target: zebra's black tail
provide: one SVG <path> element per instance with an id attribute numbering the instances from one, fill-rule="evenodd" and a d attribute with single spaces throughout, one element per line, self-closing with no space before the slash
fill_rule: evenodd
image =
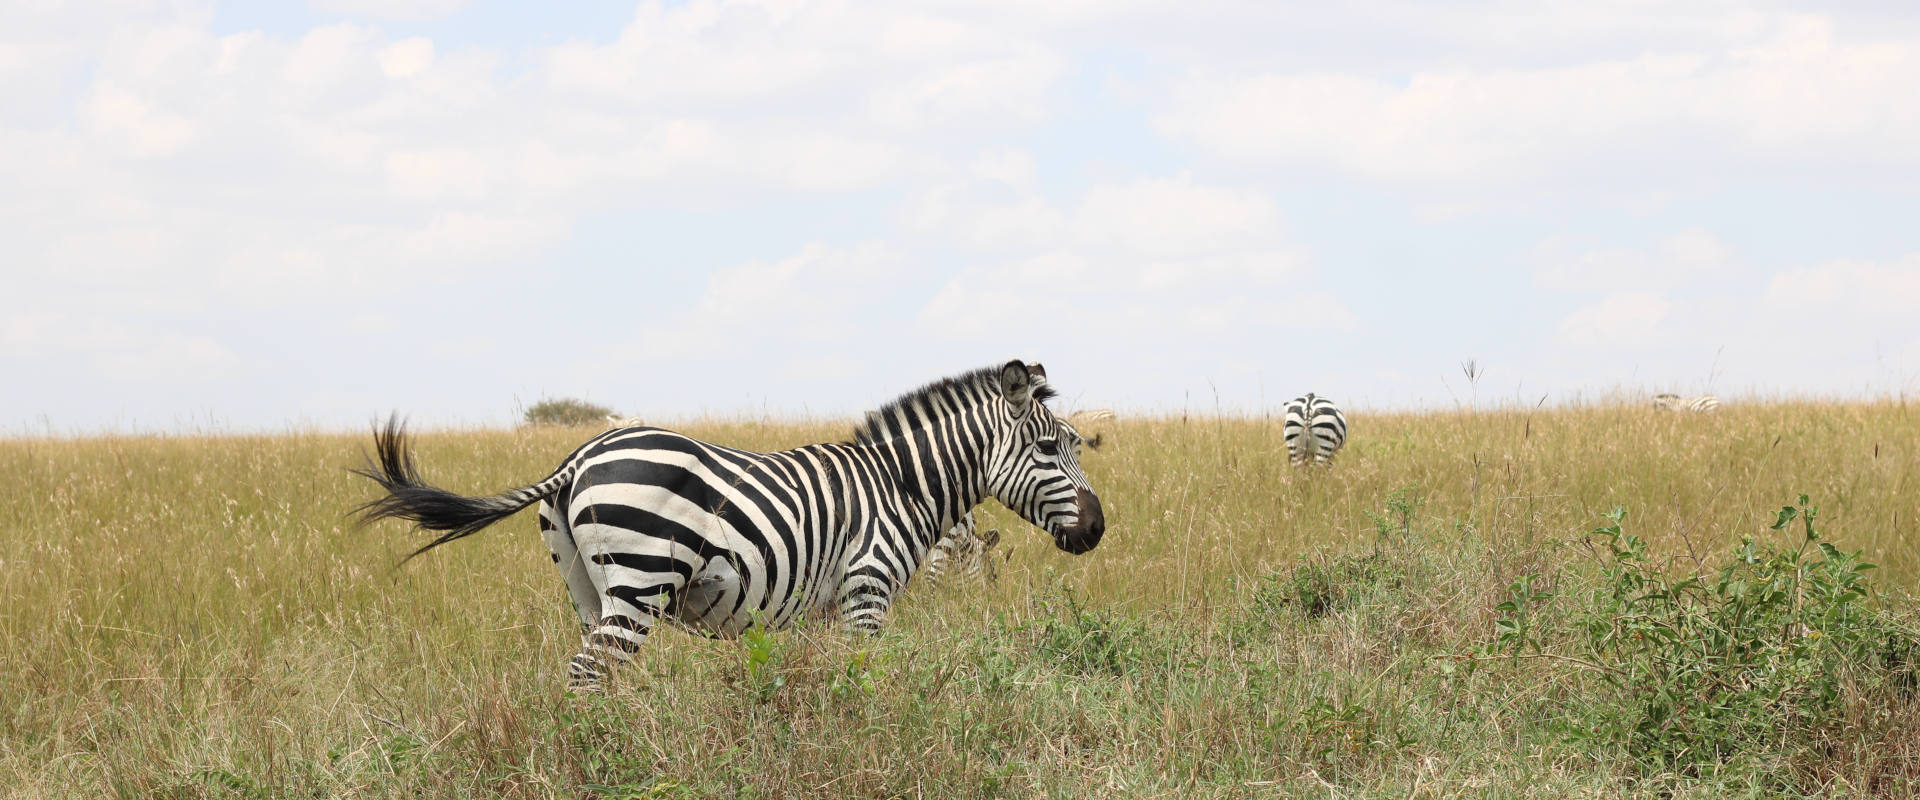
<path id="1" fill-rule="evenodd" d="M 470 535 L 559 490 L 571 477 L 571 460 L 539 483 L 514 489 L 489 497 L 468 497 L 428 485 L 422 480 L 414 463 L 402 424 L 396 414 L 374 431 L 377 460 L 369 459 L 366 468 L 350 470 L 355 474 L 371 479 L 387 491 L 387 496 L 366 503 L 354 509 L 362 525 L 384 518 L 405 519 L 423 530 L 444 532 L 440 536 L 409 554 L 401 564 L 433 548 Z"/>

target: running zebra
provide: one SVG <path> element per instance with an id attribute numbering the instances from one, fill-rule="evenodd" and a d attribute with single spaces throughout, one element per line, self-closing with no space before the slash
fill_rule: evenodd
<path id="1" fill-rule="evenodd" d="M 442 534 L 407 557 L 467 536 L 538 502 L 540 528 L 585 627 L 582 650 L 568 664 L 570 688 L 599 693 L 614 668 L 629 661 L 662 616 L 707 636 L 735 637 L 753 626 L 781 629 L 810 611 L 834 608 L 850 630 L 878 631 L 896 592 L 924 562 L 934 541 L 988 496 L 1052 535 L 1057 548 L 1076 555 L 1092 550 L 1104 535 L 1104 513 L 1070 446 L 1062 447 L 1063 427 L 1043 402 L 1053 395 L 1041 366 L 1016 360 L 927 384 L 868 414 L 849 442 L 810 445 L 775 453 L 756 453 L 710 444 L 659 428 L 629 427 L 603 432 L 573 451 L 549 477 L 488 497 L 466 497 L 423 483 L 397 418 L 375 432 L 378 463 L 358 471 L 388 492 L 360 508 L 363 521 L 397 517 Z"/>
<path id="2" fill-rule="evenodd" d="M 1306 464 L 1310 459 L 1315 463 L 1328 463 L 1343 446 L 1347 438 L 1348 428 L 1344 415 L 1330 399 L 1310 393 L 1286 403 L 1283 433 L 1291 464 Z"/>
<path id="3" fill-rule="evenodd" d="M 979 533 L 973 513 L 969 511 L 957 525 L 932 546 L 923 566 L 924 584 L 930 588 L 938 588 L 950 573 L 977 584 L 990 584 L 997 579 L 997 571 L 989 552 L 1000 542 L 1000 531 L 991 528 L 984 534 Z"/>
<path id="4" fill-rule="evenodd" d="M 1662 393 L 1653 397 L 1653 406 L 1658 409 L 1668 411 L 1682 411 L 1698 413 L 1716 413 L 1721 405 L 1720 399 L 1713 395 L 1705 395 L 1687 398 L 1671 393 Z"/>

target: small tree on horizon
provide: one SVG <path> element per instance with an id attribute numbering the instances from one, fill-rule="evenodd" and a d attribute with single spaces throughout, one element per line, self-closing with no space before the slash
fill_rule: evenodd
<path id="1" fill-rule="evenodd" d="M 605 424 L 614 414 L 610 409 L 581 400 L 570 398 L 559 398 L 540 401 L 524 410 L 524 419 L 526 424 L 538 426 L 561 426 L 574 427 Z"/>

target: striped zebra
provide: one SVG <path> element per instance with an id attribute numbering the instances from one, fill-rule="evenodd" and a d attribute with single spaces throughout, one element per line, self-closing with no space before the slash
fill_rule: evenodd
<path id="1" fill-rule="evenodd" d="M 991 528 L 984 534 L 979 533 L 974 514 L 970 511 L 960 522 L 937 541 L 930 550 L 922 570 L 924 584 L 930 588 L 936 588 L 948 580 L 949 573 L 976 584 L 989 584 L 997 580 L 997 571 L 989 552 L 1000 543 L 1000 531 Z"/>
<path id="2" fill-rule="evenodd" d="M 1083 428 L 1097 423 L 1110 422 L 1116 419 L 1116 414 L 1110 409 L 1088 409 L 1073 412 L 1067 416 L 1067 421 L 1077 427 Z"/>
<path id="3" fill-rule="evenodd" d="M 1116 419 L 1115 413 L 1109 409 L 1079 410 L 1068 415 L 1066 422 L 1080 431 L 1099 431 L 1109 427 Z M 1097 449 L 1104 437 L 1104 432 L 1097 432 L 1092 436 L 1084 439 L 1088 446 Z"/>
<path id="4" fill-rule="evenodd" d="M 1686 398 L 1670 393 L 1663 393 L 1653 396 L 1653 406 L 1658 409 L 1668 411 L 1682 411 L 1698 413 L 1716 413 L 1721 405 L 1720 399 L 1712 394 Z"/>
<path id="5" fill-rule="evenodd" d="M 1286 403 L 1283 434 L 1291 463 L 1298 465 L 1307 463 L 1310 459 L 1315 463 L 1328 463 L 1343 446 L 1347 438 L 1348 428 L 1346 418 L 1334 402 L 1327 398 L 1309 393 Z"/>
<path id="6" fill-rule="evenodd" d="M 1104 534 L 1103 510 L 1045 401 L 1055 393 L 1046 385 L 1044 368 L 1016 360 L 927 384 L 868 414 L 850 442 L 811 445 L 775 453 L 757 453 L 709 444 L 663 429 L 641 426 L 604 431 L 576 449 L 551 474 L 535 483 L 486 497 L 467 497 L 427 485 L 420 477 L 397 418 L 375 432 L 378 463 L 356 472 L 377 482 L 388 494 L 361 507 L 362 521 L 397 517 L 440 535 L 407 558 L 479 531 L 538 502 L 540 528 L 585 627 L 582 650 L 568 663 L 570 688 L 598 693 L 615 667 L 627 663 L 662 616 L 710 637 L 733 637 L 754 626 L 781 629 L 809 612 L 835 608 L 847 628 L 870 633 L 880 629 L 895 592 L 920 568 L 935 540 L 988 496 L 1051 535 L 1057 548 L 1076 555 L 1093 550 Z"/>

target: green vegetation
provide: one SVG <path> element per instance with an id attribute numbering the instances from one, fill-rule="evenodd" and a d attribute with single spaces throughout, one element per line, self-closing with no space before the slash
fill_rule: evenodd
<path id="1" fill-rule="evenodd" d="M 571 427 L 598 426 L 604 427 L 615 416 L 610 409 L 584 401 L 568 398 L 543 400 L 526 409 L 522 418 L 527 425 Z"/>
<path id="2" fill-rule="evenodd" d="M 374 490 L 342 469 L 359 463 L 365 434 L 0 441 L 0 476 L 12 487 L 0 523 L 0 793 L 23 797 L 1113 797 L 1902 797 L 1920 794 L 1920 699 L 1916 695 L 1920 419 L 1906 406 L 1767 404 L 1701 418 L 1619 408 L 1352 417 L 1354 437 L 1333 468 L 1292 470 L 1277 456 L 1278 420 L 1119 421 L 1086 464 L 1110 515 L 1108 539 L 1090 555 L 1070 558 L 995 506 L 981 522 L 1004 530 L 1011 557 L 995 587 L 908 593 L 880 638 L 851 639 L 827 624 L 721 642 L 662 628 L 608 698 L 567 698 L 561 688 L 578 627 L 528 514 L 394 570 L 421 537 L 391 523 L 356 530 L 344 515 Z M 582 436 L 576 429 L 423 433 L 418 456 L 429 480 L 466 492 L 492 491 L 543 476 Z M 843 426 L 706 421 L 682 429 L 724 443 L 763 450 L 844 436 Z"/>

